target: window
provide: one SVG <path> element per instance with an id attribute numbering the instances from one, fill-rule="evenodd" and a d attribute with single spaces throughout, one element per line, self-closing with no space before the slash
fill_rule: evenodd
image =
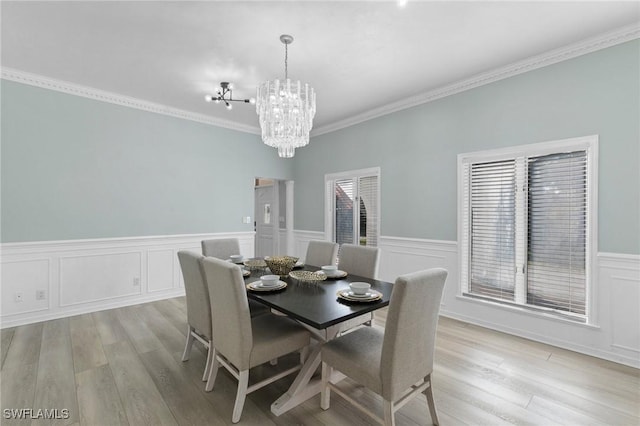
<path id="1" fill-rule="evenodd" d="M 584 322 L 590 322 L 590 270 L 596 245 L 597 136 L 586 137 L 491 151 L 459 155 L 458 162 L 459 183 L 459 232 L 461 292 L 464 296 L 524 307 Z"/>
<path id="2" fill-rule="evenodd" d="M 326 197 L 325 233 L 332 240 L 341 244 L 348 243 L 369 246 L 377 246 L 379 234 L 379 168 L 374 168 L 333 174 L 325 175 Z"/>

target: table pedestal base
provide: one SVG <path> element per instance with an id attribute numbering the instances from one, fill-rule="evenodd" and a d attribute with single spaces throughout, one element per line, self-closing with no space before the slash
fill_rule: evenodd
<path id="1" fill-rule="evenodd" d="M 320 393 L 322 389 L 322 383 L 321 378 L 312 379 L 321 362 L 321 350 L 324 342 L 334 339 L 341 329 L 339 325 L 335 325 L 324 330 L 311 330 L 320 340 L 312 349 L 300 371 L 286 393 L 277 399 L 271 406 L 271 411 L 274 415 L 278 416 L 299 405 L 310 398 Z M 335 374 L 330 379 L 332 383 L 337 383 L 345 377 L 342 373 L 334 370 Z"/>

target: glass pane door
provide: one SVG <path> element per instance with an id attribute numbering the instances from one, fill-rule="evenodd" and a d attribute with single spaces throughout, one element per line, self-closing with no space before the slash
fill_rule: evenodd
<path id="1" fill-rule="evenodd" d="M 344 179 L 342 180 L 336 180 L 334 187 L 335 188 L 334 199 L 335 206 L 334 229 L 335 241 L 340 244 L 346 243 L 350 244 L 354 244 L 354 227 L 355 223 L 354 218 L 354 179 Z"/>

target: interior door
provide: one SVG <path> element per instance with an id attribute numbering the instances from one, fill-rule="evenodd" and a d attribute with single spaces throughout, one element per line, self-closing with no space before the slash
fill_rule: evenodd
<path id="1" fill-rule="evenodd" d="M 255 189 L 255 256 L 260 257 L 274 255 L 273 249 L 274 245 L 274 226 L 278 224 L 278 217 L 274 215 L 274 204 L 275 199 L 274 194 L 274 185 L 255 186 Z"/>

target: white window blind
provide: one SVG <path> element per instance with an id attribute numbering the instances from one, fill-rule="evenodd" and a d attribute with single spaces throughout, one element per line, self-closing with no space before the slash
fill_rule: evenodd
<path id="1" fill-rule="evenodd" d="M 585 315 L 586 288 L 585 282 L 586 258 L 587 174 L 587 159 L 584 151 L 570 153 L 556 154 L 530 158 L 528 164 L 528 240 L 527 303 Z"/>
<path id="2" fill-rule="evenodd" d="M 346 243 L 370 246 L 377 246 L 379 237 L 380 185 L 379 168 L 374 168 L 325 175 L 325 183 L 327 190 L 327 197 L 326 204 L 329 208 L 325 217 L 325 229 L 330 229 L 331 233 L 328 237 L 340 244 Z"/>
<path id="3" fill-rule="evenodd" d="M 593 137 L 554 143 L 530 145 L 504 153 L 493 151 L 459 156 L 460 183 L 459 188 L 459 214 L 461 291 L 465 295 L 549 312 L 580 321 L 588 321 L 589 271 L 594 208 L 589 206 L 595 194 L 595 185 L 589 183 L 594 169 L 590 154 L 598 140 Z"/>
<path id="4" fill-rule="evenodd" d="M 341 245 L 345 243 L 353 244 L 354 240 L 354 215 L 353 211 L 355 199 L 354 190 L 355 190 L 354 179 L 342 179 L 335 181 L 335 217 L 334 221 L 335 231 L 335 241 Z"/>
<path id="5" fill-rule="evenodd" d="M 515 275 L 515 208 L 516 176 L 515 159 L 488 163 L 472 164 L 471 169 L 471 271 L 470 292 L 474 294 L 514 301 Z"/>
<path id="6" fill-rule="evenodd" d="M 378 195 L 378 175 L 366 176 L 359 178 L 358 198 L 359 204 L 359 244 L 369 246 L 377 246 L 379 233 L 378 228 L 378 212 L 379 208 Z"/>

